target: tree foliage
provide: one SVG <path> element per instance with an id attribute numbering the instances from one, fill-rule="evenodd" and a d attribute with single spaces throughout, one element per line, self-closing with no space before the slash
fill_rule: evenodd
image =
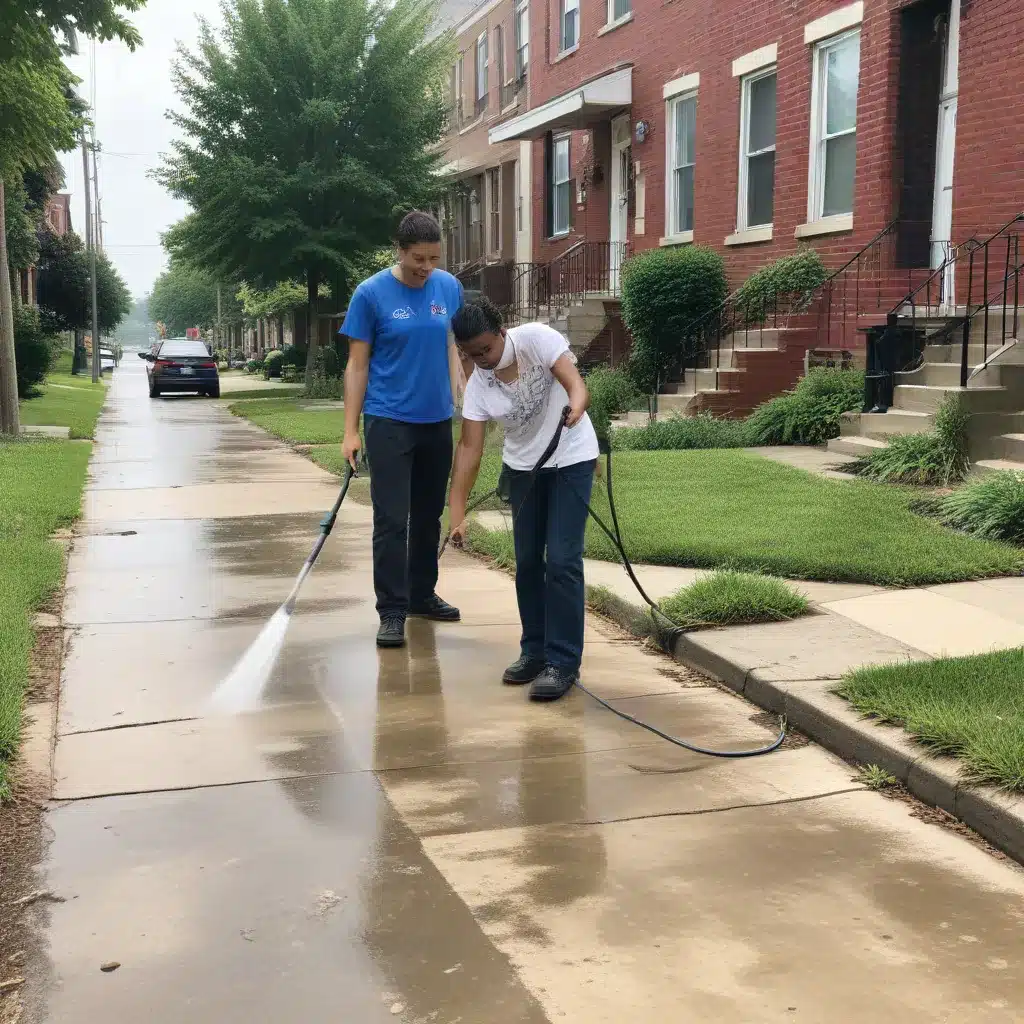
<path id="1" fill-rule="evenodd" d="M 269 290 L 258 290 L 243 282 L 236 294 L 236 298 L 240 302 L 245 318 L 250 322 L 266 318 L 280 318 L 306 302 L 307 297 L 305 287 L 294 282 L 284 282 Z M 320 295 L 324 294 L 326 289 L 321 286 Z"/>
<path id="2" fill-rule="evenodd" d="M 47 233 L 41 235 L 39 259 L 37 265 L 37 297 L 44 329 L 49 333 L 91 329 L 90 261 L 81 239 L 77 234 L 70 232 L 63 236 Z M 97 296 L 98 322 L 101 333 L 111 333 L 132 310 L 132 298 L 127 286 L 105 254 L 97 252 Z"/>
<path id="3" fill-rule="evenodd" d="M 217 323 L 217 281 L 206 271 L 185 260 L 172 257 L 169 267 L 156 281 L 148 301 L 148 313 L 150 320 L 164 324 L 169 336 L 183 336 L 188 328 L 210 329 Z M 223 324 L 238 323 L 241 318 L 241 307 L 235 296 L 237 285 L 226 282 L 221 289 Z"/>
<path id="4" fill-rule="evenodd" d="M 37 223 L 30 206 L 28 194 L 19 175 L 14 174 L 5 181 L 5 208 L 7 255 L 8 263 L 12 270 L 26 269 L 34 264 L 39 253 L 39 244 L 37 236 Z"/>
<path id="5" fill-rule="evenodd" d="M 146 0 L 0 0 L 0 26 L 4 27 L 0 39 L 0 62 L 16 58 L 44 59 L 58 55 L 59 49 L 53 34 L 61 33 L 67 43 L 72 29 L 83 36 L 93 36 L 100 42 L 118 38 L 134 50 L 140 41 L 138 33 L 119 10 L 132 12 L 141 8 Z"/>
<path id="6" fill-rule="evenodd" d="M 194 212 L 166 235 L 167 248 L 221 277 L 243 279 L 256 289 L 271 289 L 286 281 L 303 281 L 309 300 L 326 281 L 336 301 L 344 301 L 358 278 L 362 256 L 388 243 L 400 211 L 428 202 L 437 192 L 438 143 L 447 118 L 443 90 L 451 55 L 449 35 L 429 36 L 436 12 L 435 0 L 397 0 L 387 5 L 365 0 L 227 0 L 220 34 L 203 21 L 196 53 L 181 51 L 174 78 L 185 112 L 170 115 L 186 137 L 156 175 L 174 196 L 188 201 Z"/>

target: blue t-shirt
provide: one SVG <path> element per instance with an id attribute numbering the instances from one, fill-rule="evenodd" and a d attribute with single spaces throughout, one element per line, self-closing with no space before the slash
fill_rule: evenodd
<path id="1" fill-rule="evenodd" d="M 452 418 L 454 409 L 449 370 L 448 346 L 450 320 L 463 303 L 463 287 L 455 277 L 441 269 L 433 271 L 422 288 L 410 287 L 400 282 L 389 268 L 362 282 L 354 292 L 340 333 L 352 339 L 369 343 L 371 347 L 368 381 L 363 410 L 364 414 L 411 423 L 437 423 Z"/>

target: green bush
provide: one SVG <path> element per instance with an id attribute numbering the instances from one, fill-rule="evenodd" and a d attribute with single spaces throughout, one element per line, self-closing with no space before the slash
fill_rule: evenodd
<path id="1" fill-rule="evenodd" d="M 688 629 L 782 621 L 804 615 L 810 610 L 808 601 L 783 581 L 769 576 L 725 570 L 719 570 L 680 590 L 661 603 L 661 608 L 669 618 Z"/>
<path id="2" fill-rule="evenodd" d="M 882 482 L 921 485 L 946 486 L 963 480 L 969 471 L 970 463 L 967 455 L 969 414 L 960 398 L 953 393 L 944 398 L 936 416 L 934 431 L 916 434 L 893 435 L 887 438 L 887 445 L 855 460 L 848 467 L 850 471 L 870 479 Z"/>
<path id="3" fill-rule="evenodd" d="M 1005 471 L 993 474 L 968 484 L 928 505 L 926 510 L 946 526 L 966 532 L 985 539 L 1000 540 L 1024 546 L 1024 472 Z"/>
<path id="4" fill-rule="evenodd" d="M 747 419 L 750 441 L 752 445 L 821 444 L 839 435 L 842 414 L 859 408 L 863 405 L 864 375 L 861 371 L 833 368 L 815 368 L 799 381 L 793 390 L 760 405 Z"/>
<path id="5" fill-rule="evenodd" d="M 252 374 L 254 374 L 262 371 L 263 367 L 263 360 L 251 359 L 245 364 L 245 372 Z"/>
<path id="6" fill-rule="evenodd" d="M 653 392 L 664 379 L 667 370 L 683 356 L 688 344 L 687 336 L 701 319 L 720 305 L 728 294 L 722 257 L 712 249 L 700 245 L 675 248 L 659 248 L 638 253 L 626 261 L 623 268 L 622 295 L 622 317 L 634 340 L 629 368 L 639 386 L 647 392 Z"/>
<path id="7" fill-rule="evenodd" d="M 599 437 L 604 438 L 609 436 L 612 417 L 628 412 L 631 405 L 638 396 L 634 379 L 624 370 L 601 366 L 590 371 L 585 378 L 590 396 L 589 416 Z"/>
<path id="8" fill-rule="evenodd" d="M 343 398 L 343 379 L 336 374 L 332 375 L 327 372 L 327 367 L 332 364 L 330 357 L 334 356 L 333 365 L 337 366 L 337 355 L 332 348 L 321 348 L 316 352 L 311 378 L 302 393 L 304 398 L 317 399 L 328 399 L 339 400 Z"/>
<path id="9" fill-rule="evenodd" d="M 781 311 L 796 312 L 805 307 L 827 276 L 827 271 L 818 252 L 810 247 L 803 247 L 793 254 L 782 257 L 762 267 L 749 277 L 735 295 L 738 310 L 742 310 L 744 321 L 750 324 L 760 323 L 768 313 L 778 307 Z"/>
<path id="10" fill-rule="evenodd" d="M 342 374 L 341 362 L 335 347 L 332 345 L 327 347 L 321 347 L 318 352 L 316 357 L 318 361 L 322 358 L 322 365 L 325 376 L 329 378 L 339 378 Z"/>
<path id="11" fill-rule="evenodd" d="M 612 433 L 612 445 L 615 450 L 633 450 L 640 451 L 733 448 L 745 447 L 750 443 L 747 425 L 743 420 L 718 419 L 708 413 L 692 417 L 677 416 L 664 420 L 655 421 L 640 427 L 621 427 Z"/>
<path id="12" fill-rule="evenodd" d="M 304 370 L 307 359 L 307 350 L 294 344 L 286 346 L 283 352 L 283 366 L 293 366 L 298 367 Z"/>
<path id="13" fill-rule="evenodd" d="M 284 364 L 284 352 L 280 350 L 272 350 L 266 354 L 263 363 L 263 373 L 265 379 L 280 378 Z"/>
<path id="14" fill-rule="evenodd" d="M 38 308 L 23 305 L 19 302 L 13 308 L 17 387 L 19 398 L 28 398 L 34 394 L 38 385 L 42 383 L 53 364 L 55 353 L 53 339 L 42 331 Z"/>

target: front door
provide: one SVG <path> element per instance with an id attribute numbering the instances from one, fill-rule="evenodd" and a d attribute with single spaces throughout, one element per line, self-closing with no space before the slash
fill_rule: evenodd
<path id="1" fill-rule="evenodd" d="M 610 291 L 615 294 L 619 291 L 621 269 L 628 236 L 628 195 L 631 152 L 630 147 L 630 124 L 628 114 L 612 121 L 612 155 L 611 160 L 609 278 Z"/>
<path id="2" fill-rule="evenodd" d="M 952 257 L 952 205 L 958 93 L 958 64 L 960 0 L 951 0 L 950 17 L 945 36 L 943 66 L 943 81 L 939 107 L 931 240 L 931 264 L 934 269 L 944 268 L 942 279 L 942 306 L 955 307 L 955 284 L 954 279 L 955 263 Z"/>

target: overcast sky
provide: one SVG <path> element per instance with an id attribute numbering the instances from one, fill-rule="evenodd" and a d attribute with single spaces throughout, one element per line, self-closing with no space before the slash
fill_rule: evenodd
<path id="1" fill-rule="evenodd" d="M 171 198 L 145 172 L 159 164 L 159 153 L 166 152 L 175 133 L 164 112 L 177 103 L 170 77 L 170 65 L 179 39 L 191 48 L 197 36 L 196 17 L 200 13 L 215 22 L 219 16 L 218 0 L 148 0 L 148 5 L 132 17 L 144 40 L 134 54 L 117 42 L 96 46 L 95 96 L 97 140 L 102 149 L 99 172 L 104 243 L 108 253 L 135 295 L 147 293 L 166 262 L 160 243 L 160 233 L 187 211 L 185 205 Z M 62 155 L 67 177 L 66 187 L 72 194 L 72 221 L 74 229 L 84 237 L 84 205 L 82 153 Z M 79 93 L 89 102 L 93 87 L 87 41 L 81 41 L 82 55 L 68 59 L 69 66 L 82 80 Z"/>

